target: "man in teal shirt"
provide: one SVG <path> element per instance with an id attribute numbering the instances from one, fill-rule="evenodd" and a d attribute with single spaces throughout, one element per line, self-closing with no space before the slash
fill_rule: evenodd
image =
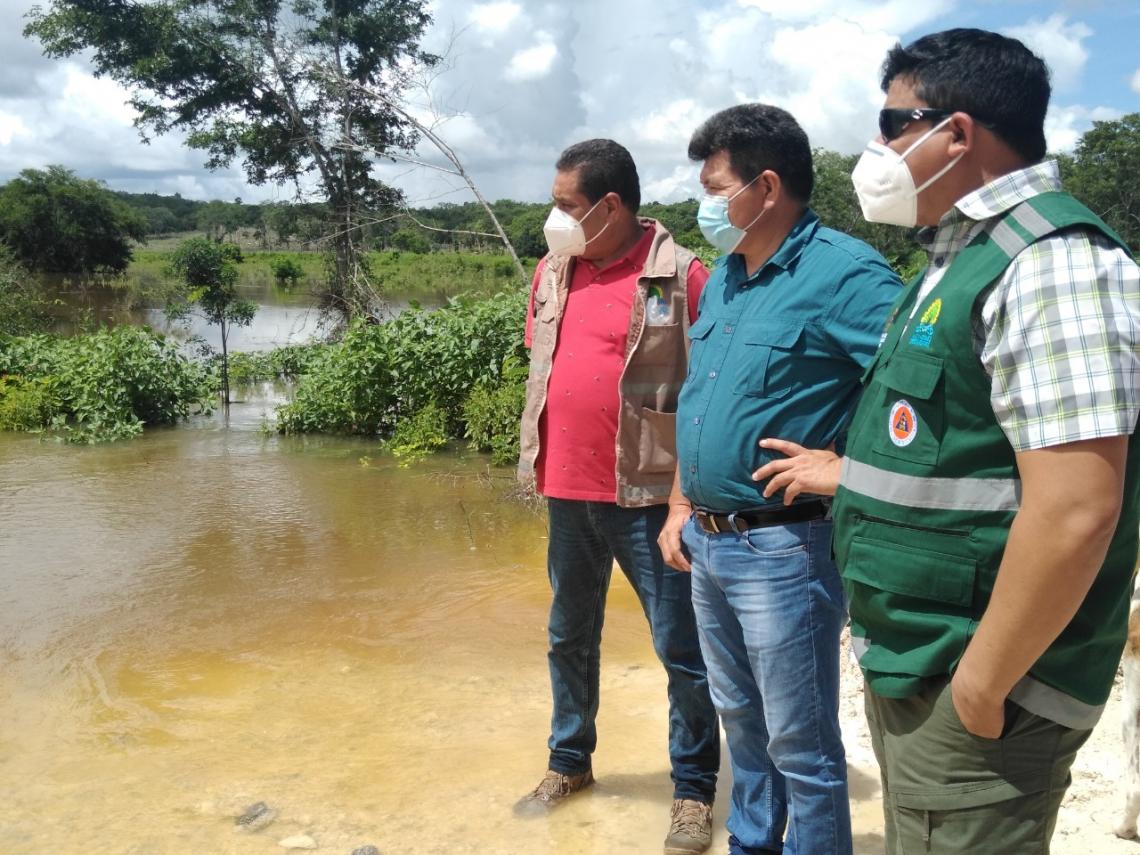
<path id="1" fill-rule="evenodd" d="M 698 320 L 692 325 L 689 373 L 679 398 L 677 418 L 678 481 L 660 543 L 667 562 L 692 574 L 693 602 L 713 700 L 726 731 L 733 768 L 730 852 L 742 855 L 764 852 L 849 853 L 852 847 L 845 759 L 838 721 L 838 641 L 846 616 L 842 587 L 830 553 L 831 525 L 823 498 L 808 496 L 786 508 L 780 496 L 766 497 L 752 473 L 772 458 L 758 441 L 767 436 L 793 437 L 813 447 L 842 446 L 844 429 L 859 392 L 859 379 L 876 350 L 889 307 L 902 285 L 883 259 L 864 243 L 823 226 L 807 205 L 813 186 L 811 150 L 806 136 L 790 114 L 769 105 L 747 104 L 717 113 L 696 131 L 689 147 L 689 158 L 703 162 L 701 180 L 706 192 L 698 216 L 704 235 L 725 254 L 716 262 L 700 302 Z"/>

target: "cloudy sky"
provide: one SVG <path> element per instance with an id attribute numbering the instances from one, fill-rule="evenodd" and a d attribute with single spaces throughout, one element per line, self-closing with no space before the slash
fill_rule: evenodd
<path id="1" fill-rule="evenodd" d="M 696 168 L 684 159 L 688 135 L 708 115 L 735 102 L 766 101 L 789 109 L 805 128 L 814 146 L 855 153 L 874 132 L 875 115 L 882 101 L 876 74 L 886 50 L 896 42 L 957 25 L 994 29 L 1022 39 L 1048 61 L 1055 89 L 1046 131 L 1051 149 L 1070 149 L 1092 122 L 1140 110 L 1140 5 L 1133 0 L 578 0 L 574 3 L 533 0 L 433 0 L 434 25 L 424 45 L 438 51 L 450 44 L 450 68 L 433 84 L 432 99 L 452 115 L 437 130 L 459 153 L 487 197 L 532 200 L 548 198 L 554 160 L 561 149 L 579 139 L 606 135 L 627 145 L 638 163 L 645 200 L 673 201 L 696 194 Z M 111 81 L 95 79 L 83 59 L 46 60 L 38 43 L 20 35 L 31 0 L 0 0 L 5 25 L 0 32 L 0 182 L 25 169 L 59 163 L 121 191 L 179 193 L 188 198 L 290 199 L 292 188 L 249 187 L 238 168 L 210 173 L 202 167 L 203 153 L 185 148 L 175 135 L 141 144 L 122 90 Z M 460 182 L 437 171 L 388 164 L 377 168 L 416 205 L 469 199 Z M 424 160 L 440 160 L 425 147 Z"/>

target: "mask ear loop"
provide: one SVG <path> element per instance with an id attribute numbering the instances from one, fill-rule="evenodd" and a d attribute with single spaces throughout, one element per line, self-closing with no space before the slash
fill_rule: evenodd
<path id="1" fill-rule="evenodd" d="M 935 133 L 952 120 L 951 115 L 930 129 L 900 155 L 900 160 L 904 161 L 912 152 L 931 137 Z M 914 194 L 916 196 L 927 188 L 953 168 L 964 155 L 963 152 L 915 189 Z"/>
<path id="2" fill-rule="evenodd" d="M 602 202 L 605 197 L 603 196 L 588 210 L 578 222 L 580 228 L 582 223 L 593 211 Z M 588 245 L 602 234 L 610 224 L 608 219 L 602 229 L 597 232 L 594 236 L 585 241 L 584 245 Z"/>
<path id="3" fill-rule="evenodd" d="M 760 173 L 751 180 L 730 197 L 712 197 L 715 198 L 725 198 L 725 215 L 729 225 L 734 228 L 738 228 L 745 233 L 756 223 L 765 212 L 763 207 L 758 215 L 745 227 L 737 227 L 732 224 L 728 210 L 728 204 L 752 185 L 761 177 L 762 173 Z"/>

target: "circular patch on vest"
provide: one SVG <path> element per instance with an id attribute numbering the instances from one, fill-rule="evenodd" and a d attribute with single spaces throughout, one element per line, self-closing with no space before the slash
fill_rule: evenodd
<path id="1" fill-rule="evenodd" d="M 905 400 L 898 400 L 891 408 L 888 424 L 888 434 L 892 443 L 899 447 L 904 447 L 912 443 L 917 434 L 918 424 L 917 416 L 913 407 Z"/>

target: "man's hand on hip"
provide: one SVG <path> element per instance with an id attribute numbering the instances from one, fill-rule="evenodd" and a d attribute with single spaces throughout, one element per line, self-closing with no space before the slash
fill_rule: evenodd
<path id="1" fill-rule="evenodd" d="M 777 439 L 766 438 L 759 441 L 761 448 L 773 450 L 787 456 L 767 463 L 752 474 L 753 481 L 768 481 L 762 494 L 767 498 L 784 488 L 784 505 L 791 505 L 801 493 L 832 496 L 838 487 L 842 458 L 835 453 L 834 443 L 826 449 L 809 449 L 789 441 Z"/>

